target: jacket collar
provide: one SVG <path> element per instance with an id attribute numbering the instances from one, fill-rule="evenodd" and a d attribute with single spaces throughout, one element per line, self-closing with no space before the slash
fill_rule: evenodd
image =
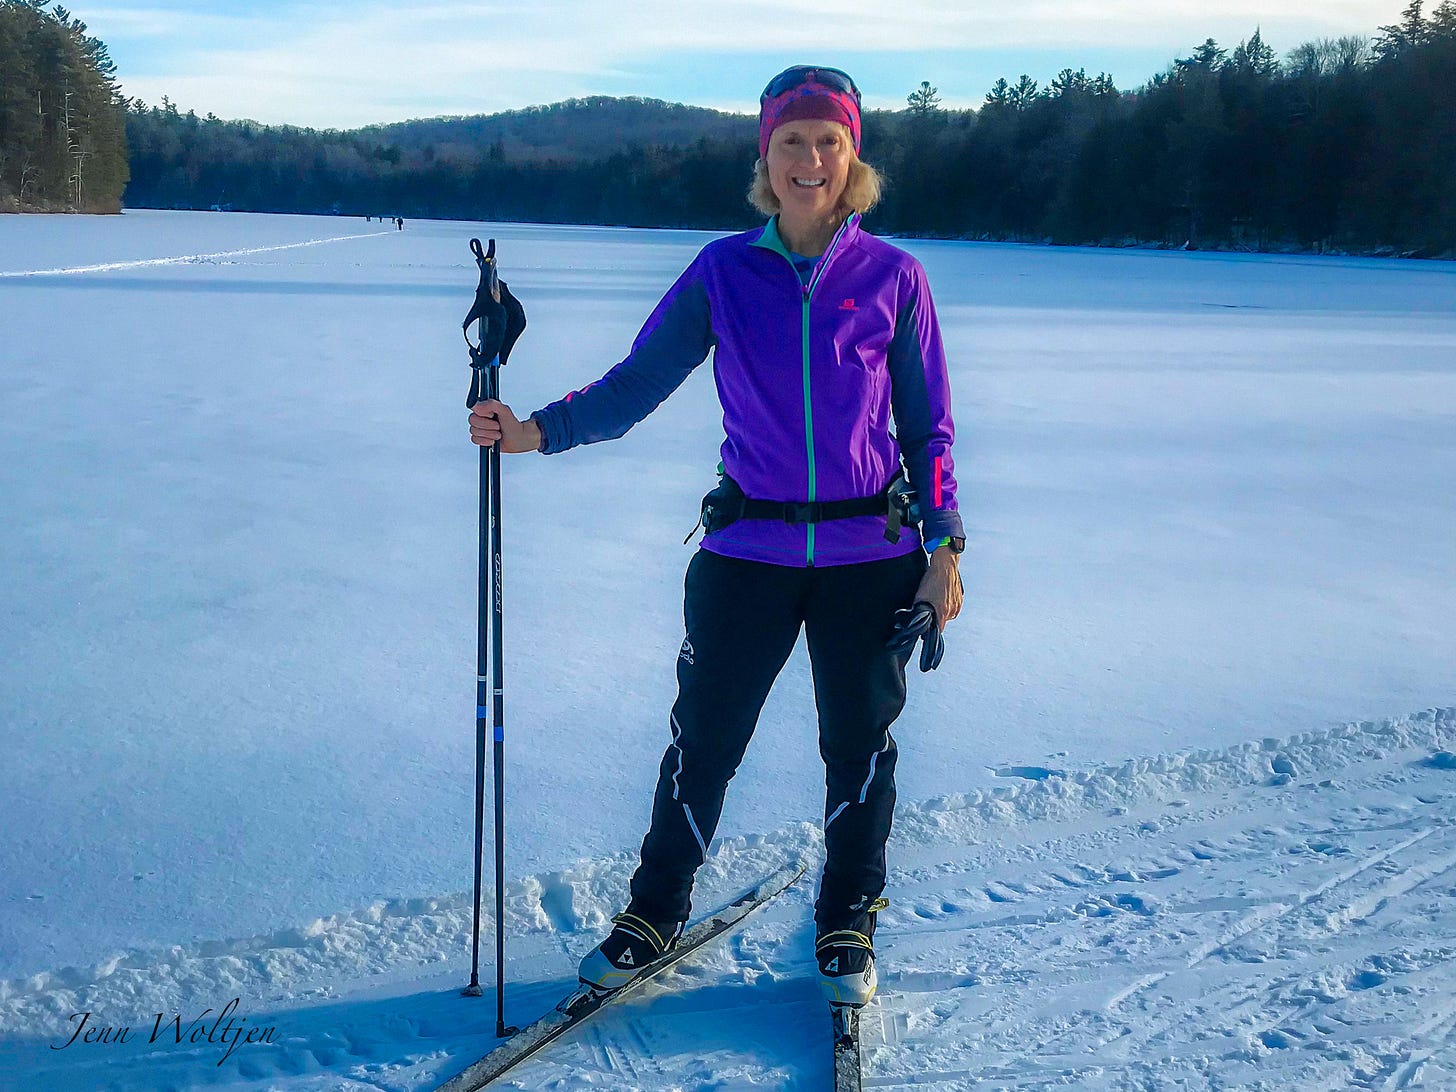
<path id="1" fill-rule="evenodd" d="M 779 215 L 775 214 L 767 222 L 756 238 L 749 241 L 751 245 L 774 251 L 790 259 L 790 253 L 778 231 Z M 827 260 L 842 246 L 853 242 L 860 230 L 859 226 L 861 217 L 859 213 L 852 213 L 836 233 L 825 252 L 818 260 L 818 264 L 827 264 Z"/>

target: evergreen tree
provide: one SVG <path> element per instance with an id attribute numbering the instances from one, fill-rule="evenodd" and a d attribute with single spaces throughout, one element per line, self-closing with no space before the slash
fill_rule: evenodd
<path id="1" fill-rule="evenodd" d="M 128 173 L 122 98 L 114 77 L 116 69 L 103 42 L 87 34 L 87 26 L 59 4 L 51 10 L 50 0 L 0 0 L 0 207 L 63 208 L 81 211 L 117 211 Z"/>
<path id="2" fill-rule="evenodd" d="M 1429 35 L 1428 28 L 1422 16 L 1423 0 L 1411 0 L 1403 12 L 1400 23 L 1380 27 L 1375 46 L 1376 54 L 1382 59 L 1391 59 L 1399 56 L 1409 50 L 1425 44 Z"/>
<path id="3" fill-rule="evenodd" d="M 922 81 L 920 88 L 906 97 L 910 113 L 915 117 L 924 118 L 930 117 L 941 109 L 938 90 L 930 85 L 928 81 Z"/>
<path id="4" fill-rule="evenodd" d="M 1263 42 L 1260 30 L 1256 28 L 1254 35 L 1247 42 L 1241 42 L 1232 55 L 1227 66 L 1236 74 L 1261 78 L 1272 76 L 1278 69 L 1278 62 L 1272 48 Z"/>
<path id="5" fill-rule="evenodd" d="M 984 106 L 994 109 L 999 108 L 1009 109 L 1011 104 L 1010 93 L 1010 88 L 1005 78 L 999 78 L 986 95 L 984 101 Z"/>
<path id="6" fill-rule="evenodd" d="M 1069 68 L 1063 70 L 1049 83 L 1046 93 L 1050 98 L 1060 98 L 1070 95 L 1088 94 L 1090 90 L 1090 83 L 1086 75 L 1085 68 L 1074 71 Z"/>
<path id="7" fill-rule="evenodd" d="M 1008 100 L 1012 109 L 1019 111 L 1026 110 L 1036 99 L 1038 92 L 1038 83 L 1027 75 L 1023 74 L 1016 85 L 1010 88 L 1008 95 Z"/>
<path id="8" fill-rule="evenodd" d="M 1226 51 L 1218 47 L 1214 39 L 1210 38 L 1195 49 L 1192 57 L 1175 60 L 1175 67 L 1178 74 L 1183 76 L 1195 74 L 1216 72 L 1222 65 L 1226 56 Z"/>

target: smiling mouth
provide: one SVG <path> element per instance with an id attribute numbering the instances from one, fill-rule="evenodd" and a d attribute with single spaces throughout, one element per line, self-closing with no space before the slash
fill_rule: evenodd
<path id="1" fill-rule="evenodd" d="M 817 179 L 811 180 L 807 179 L 793 178 L 793 185 L 804 188 L 815 188 L 822 187 L 825 183 L 825 179 Z"/>

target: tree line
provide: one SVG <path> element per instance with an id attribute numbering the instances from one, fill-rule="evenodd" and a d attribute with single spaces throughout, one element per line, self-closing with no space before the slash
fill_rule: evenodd
<path id="1" fill-rule="evenodd" d="M 1110 75 L 1064 68 L 1044 89 L 1027 76 L 998 80 L 976 110 L 946 110 L 928 81 L 908 95 L 906 110 L 866 112 L 865 154 L 890 182 L 868 225 L 881 233 L 1080 244 L 1297 249 L 1456 256 L 1456 0 L 1444 0 L 1427 16 L 1421 0 L 1410 0 L 1398 21 L 1373 35 L 1308 41 L 1279 59 L 1257 31 L 1230 50 L 1209 39 L 1134 91 L 1119 90 Z M 754 118 L 643 99 L 584 99 L 496 115 L 414 121 L 342 132 L 199 117 L 164 98 L 160 106 L 124 103 L 131 176 L 125 202 L 133 207 L 193 208 L 727 229 L 751 226 L 758 219 L 743 200 L 757 144 Z M 0 197 L 88 208 L 127 171 L 102 134 L 119 101 L 106 48 L 50 0 L 0 0 Z"/>
<path id="2" fill-rule="evenodd" d="M 1230 52 L 1209 39 L 1134 92 L 1117 92 L 1109 76 L 1065 70 L 1044 90 L 1024 75 L 1015 86 L 999 80 L 976 113 L 940 111 L 928 83 L 910 100 L 910 125 L 884 157 L 894 182 L 884 217 L 897 231 L 1089 244 L 1149 243 L 1188 247 L 1291 248 L 1456 257 L 1456 4 L 1446 0 L 1427 19 L 1420 0 L 1411 0 L 1399 23 L 1381 28 L 1374 40 L 1358 36 L 1305 42 L 1280 61 L 1257 32 Z M 866 144 L 879 148 L 871 123 L 866 121 Z"/>
<path id="3" fill-rule="evenodd" d="M 599 158 L 619 150 L 623 144 L 634 141 L 675 146 L 689 145 L 701 139 L 746 140 L 756 135 L 753 121 L 739 114 L 633 96 L 619 98 L 597 96 L 486 115 L 419 119 L 354 130 L 358 136 L 410 152 L 434 148 L 437 155 L 473 154 L 487 148 L 499 158 L 545 161 Z"/>
<path id="4" fill-rule="evenodd" d="M 424 120 L 343 132 L 200 117 L 165 98 L 159 107 L 133 102 L 127 116 L 132 172 L 126 203 L 139 207 L 223 209 L 648 226 L 730 226 L 752 222 L 742 195 L 746 188 L 745 164 L 756 154 L 756 123 L 752 118 L 645 99 L 588 98 L 485 117 Z"/>
<path id="5" fill-rule="evenodd" d="M 0 0 L 0 211 L 34 210 L 119 211 L 128 170 L 123 99 L 115 79 L 115 67 L 103 42 L 87 34 L 87 25 L 50 0 Z"/>
<path id="6" fill-rule="evenodd" d="M 1110 75 L 1065 69 L 1043 89 L 1028 77 L 998 81 L 976 111 L 941 109 L 937 89 L 924 82 L 901 111 L 869 111 L 864 120 L 866 155 L 891 183 L 868 226 L 887 233 L 1066 243 L 1301 249 L 1456 255 L 1456 4 L 1445 0 L 1430 17 L 1412 0 L 1399 21 L 1370 38 L 1321 39 L 1300 45 L 1280 60 L 1258 32 L 1229 50 L 1210 39 L 1135 91 L 1118 91 Z M 643 100 L 589 99 L 480 118 L 441 119 L 345 132 L 262 126 L 134 103 L 126 118 L 133 152 L 128 204 L 648 226 L 735 229 L 757 222 L 743 198 L 756 149 L 755 119 Z"/>

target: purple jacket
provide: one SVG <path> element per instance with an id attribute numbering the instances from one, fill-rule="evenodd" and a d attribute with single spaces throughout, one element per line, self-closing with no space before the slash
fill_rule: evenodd
<path id="1" fill-rule="evenodd" d="M 924 270 L 912 256 L 861 230 L 858 216 L 850 217 L 819 259 L 808 287 L 802 284 L 772 218 L 764 227 L 708 243 L 662 299 L 636 338 L 629 355 L 599 380 L 536 412 L 545 454 L 621 436 L 662 402 L 714 350 L 714 376 L 723 412 L 722 468 L 749 497 L 773 501 L 825 501 L 871 496 L 884 491 L 903 463 L 910 483 L 917 489 L 926 540 L 962 535 L 951 452 L 954 436 L 944 350 Z M 903 530 L 898 544 L 885 541 L 885 516 L 862 516 L 811 525 L 745 518 L 703 539 L 703 548 L 725 556 L 792 566 L 829 566 L 885 559 L 914 551 L 921 543 L 913 527 Z"/>

